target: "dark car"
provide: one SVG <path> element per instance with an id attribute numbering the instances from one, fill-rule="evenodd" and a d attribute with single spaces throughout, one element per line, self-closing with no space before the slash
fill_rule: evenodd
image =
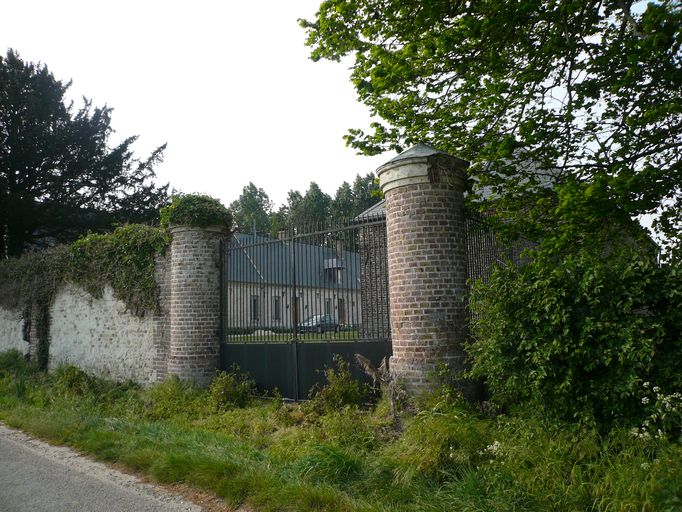
<path id="1" fill-rule="evenodd" d="M 326 331 L 332 331 L 339 332 L 339 324 L 336 318 L 331 315 L 315 315 L 308 318 L 299 325 L 299 332 L 313 332 L 322 333 Z"/>

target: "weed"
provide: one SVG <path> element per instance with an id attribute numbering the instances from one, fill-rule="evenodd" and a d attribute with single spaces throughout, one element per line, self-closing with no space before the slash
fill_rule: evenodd
<path id="1" fill-rule="evenodd" d="M 102 383 L 99 379 L 88 374 L 82 370 L 74 366 L 68 365 L 61 365 L 56 368 L 51 377 L 54 387 L 58 394 L 64 396 L 83 396 L 97 393 Z"/>
<path id="2" fill-rule="evenodd" d="M 310 391 L 310 400 L 305 407 L 308 412 L 323 414 L 338 410 L 346 406 L 361 406 L 366 403 L 369 396 L 368 386 L 363 385 L 352 377 L 349 363 L 337 354 L 334 358 L 335 368 L 327 368 L 324 372 L 327 383 L 322 386 L 316 384 Z"/>
<path id="3" fill-rule="evenodd" d="M 160 383 L 155 385 L 144 391 L 142 398 L 144 417 L 151 420 L 161 420 L 176 417 L 186 417 L 194 415 L 200 415 L 203 403 L 200 391 L 193 384 L 181 381 L 176 375 Z"/>
<path id="4" fill-rule="evenodd" d="M 20 351 L 15 349 L 12 349 L 4 352 L 0 352 L 0 376 L 4 374 L 14 374 L 18 371 L 25 370 L 27 367 L 26 361 Z"/>
<path id="5" fill-rule="evenodd" d="M 255 381 L 249 378 L 248 374 L 239 371 L 239 367 L 234 365 L 231 372 L 218 372 L 212 381 L 209 388 L 209 400 L 216 411 L 224 411 L 233 407 L 244 407 L 250 403 L 255 394 L 256 389 L 255 385 Z"/>
<path id="6" fill-rule="evenodd" d="M 319 444 L 312 447 L 309 453 L 298 462 L 297 468 L 303 476 L 316 482 L 323 481 L 337 484 L 346 482 L 350 479 L 358 477 L 361 470 L 361 465 L 358 458 L 339 447 L 329 444 Z"/>

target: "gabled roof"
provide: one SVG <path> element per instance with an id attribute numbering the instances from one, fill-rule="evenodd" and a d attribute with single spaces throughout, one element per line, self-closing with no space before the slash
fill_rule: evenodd
<path id="1" fill-rule="evenodd" d="M 360 257 L 358 253 L 345 250 L 341 251 L 341 258 L 337 258 L 336 247 L 320 246 L 293 241 L 277 240 L 266 236 L 240 233 L 235 233 L 230 240 L 227 265 L 227 281 L 289 286 L 296 282 L 296 286 L 307 287 L 360 289 Z M 341 269 L 341 282 L 335 282 L 334 276 L 336 269 Z"/>

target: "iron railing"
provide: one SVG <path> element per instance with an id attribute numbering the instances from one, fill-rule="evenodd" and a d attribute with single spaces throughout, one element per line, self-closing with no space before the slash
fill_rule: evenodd
<path id="1" fill-rule="evenodd" d="M 385 219 L 379 216 L 283 230 L 276 234 L 234 233 L 223 251 L 222 305 L 223 309 L 222 337 L 225 343 L 269 342 L 276 343 L 316 341 L 387 340 L 390 336 L 388 305 L 388 270 L 386 260 L 386 238 Z"/>

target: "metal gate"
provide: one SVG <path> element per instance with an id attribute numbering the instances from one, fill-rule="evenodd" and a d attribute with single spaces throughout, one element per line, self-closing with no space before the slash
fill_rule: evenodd
<path id="1" fill-rule="evenodd" d="M 388 277 L 385 218 L 378 216 L 310 227 L 283 230 L 276 234 L 235 233 L 222 251 L 222 319 L 221 368 L 227 370 L 236 365 L 251 376 L 262 390 L 277 390 L 286 398 L 305 399 L 314 384 L 323 380 L 322 370 L 333 365 L 333 358 L 337 353 L 350 362 L 356 352 L 378 364 L 391 350 L 389 320 Z M 366 378 L 355 365 L 351 365 L 356 378 L 362 380 Z"/>

